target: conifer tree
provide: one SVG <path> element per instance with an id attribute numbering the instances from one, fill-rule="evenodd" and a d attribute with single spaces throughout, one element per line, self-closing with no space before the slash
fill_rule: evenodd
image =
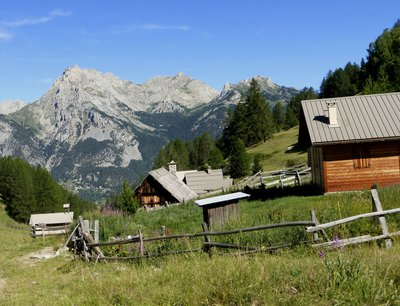
<path id="1" fill-rule="evenodd" d="M 284 127 L 285 123 L 285 109 L 281 101 L 278 101 L 275 105 L 273 109 L 273 114 L 274 124 L 277 131 L 279 131 Z"/>
<path id="2" fill-rule="evenodd" d="M 249 163 L 249 159 L 245 150 L 245 146 L 242 140 L 238 139 L 233 143 L 232 150 L 229 160 L 229 173 L 232 178 L 239 178 L 248 175 L 250 166 Z"/>
<path id="3" fill-rule="evenodd" d="M 128 182 L 128 181 L 124 180 L 121 193 L 118 200 L 118 208 L 130 215 L 131 215 L 135 214 L 138 208 L 138 204 L 135 201 L 133 195 L 133 191 Z"/>

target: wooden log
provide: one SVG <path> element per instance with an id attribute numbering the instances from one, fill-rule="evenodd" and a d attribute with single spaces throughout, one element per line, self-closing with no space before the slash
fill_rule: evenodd
<path id="1" fill-rule="evenodd" d="M 382 207 L 377 190 L 375 189 L 371 189 L 371 194 L 374 211 L 379 212 L 383 211 Z M 385 235 L 389 234 L 388 226 L 386 220 L 387 219 L 383 216 L 379 216 L 378 218 L 378 222 L 380 223 L 382 230 L 382 234 Z M 391 248 L 392 246 L 392 241 L 390 238 L 386 238 L 388 239 L 385 239 L 385 244 L 386 248 Z"/>
<path id="2" fill-rule="evenodd" d="M 102 252 L 98 246 L 93 246 L 94 242 L 94 238 L 92 236 L 89 232 L 83 232 L 84 240 L 86 245 L 86 241 L 87 243 L 87 247 L 92 247 L 95 253 L 99 256 L 104 256 Z"/>
<path id="3" fill-rule="evenodd" d="M 362 243 L 384 239 L 395 236 L 399 236 L 400 235 L 400 231 L 392 233 L 389 233 L 385 235 L 372 236 L 368 235 L 357 237 L 350 238 L 341 240 L 338 245 L 344 246 Z M 330 249 L 337 248 L 337 246 L 332 245 L 333 241 L 331 241 L 330 244 L 325 246 Z M 311 245 L 314 247 L 319 247 L 324 246 L 320 244 L 316 244 L 318 245 Z"/>
<path id="4" fill-rule="evenodd" d="M 107 246 L 123 244 L 135 243 L 139 242 L 139 236 L 133 236 L 132 238 L 120 240 L 113 241 L 107 242 L 91 243 L 87 245 L 91 247 L 102 246 Z M 160 240 L 162 239 L 158 239 L 156 240 Z M 144 241 L 146 241 L 145 238 Z"/>
<path id="5" fill-rule="evenodd" d="M 207 243 L 210 243 L 211 241 L 210 237 L 207 235 L 208 231 L 208 227 L 206 223 L 202 223 L 202 228 L 205 235 L 204 236 L 204 240 L 205 240 L 203 245 L 204 247 L 204 251 L 208 253 L 210 258 L 212 255 L 212 250 L 209 244 L 208 246 Z"/>
<path id="6" fill-rule="evenodd" d="M 386 210 L 384 211 L 367 213 L 349 217 L 334 221 L 323 224 L 312 226 L 306 228 L 307 232 L 314 232 L 320 230 L 320 229 L 329 228 L 337 225 L 346 223 L 360 219 L 377 216 L 382 216 L 388 214 L 398 213 L 400 212 L 400 208 L 396 208 L 394 209 Z"/>
<path id="7" fill-rule="evenodd" d="M 143 256 L 138 256 L 118 257 L 109 257 L 107 256 L 101 257 L 97 260 L 112 260 L 110 261 L 116 260 L 114 261 L 123 260 L 138 260 L 144 258 L 151 258 L 167 256 L 171 255 L 175 255 L 191 253 L 197 253 L 202 251 L 202 249 L 198 248 L 200 249 L 194 249 L 177 251 L 173 251 L 167 252 L 160 254 L 146 254 Z"/>
<path id="8" fill-rule="evenodd" d="M 216 247 L 230 249 L 250 250 L 255 250 L 258 248 L 254 247 L 248 246 L 243 246 L 232 244 L 223 243 L 215 242 L 204 242 L 203 245 L 211 247 Z"/>

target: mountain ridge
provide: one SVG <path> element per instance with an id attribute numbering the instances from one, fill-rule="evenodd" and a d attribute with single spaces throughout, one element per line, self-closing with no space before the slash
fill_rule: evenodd
<path id="1" fill-rule="evenodd" d="M 219 92 L 201 81 L 192 79 L 181 72 L 174 76 L 158 76 L 138 85 L 128 81 L 122 80 L 110 73 L 102 73 L 92 69 L 83 69 L 75 66 L 66 69 L 49 90 L 38 100 L 6 116 L 0 117 L 0 148 L 2 156 L 9 155 L 19 156 L 48 169 L 58 181 L 68 184 L 79 190 L 87 188 L 112 191 L 125 179 L 133 182 L 150 169 L 153 159 L 160 148 L 170 140 L 179 137 L 187 140 L 209 130 L 214 137 L 221 132 L 226 112 L 238 103 L 250 84 L 248 80 L 224 86 L 224 90 Z M 274 84 L 271 79 L 258 76 L 263 94 L 272 97 L 271 105 L 279 99 L 286 101 L 297 91 Z M 32 153 L 19 151 L 15 146 L 19 142 L 21 147 L 31 147 Z M 20 135 L 25 129 L 27 137 L 19 139 L 15 135 Z"/>

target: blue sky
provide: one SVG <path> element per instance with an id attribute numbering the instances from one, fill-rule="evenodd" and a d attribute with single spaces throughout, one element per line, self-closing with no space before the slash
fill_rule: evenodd
<path id="1" fill-rule="evenodd" d="M 349 61 L 359 63 L 362 57 L 366 57 L 368 45 L 387 28 L 391 27 L 400 16 L 400 0 L 373 1 L 369 0 L 262 1 L 188 0 L 96 1 L 69 0 L 11 1 L 1 0 L 0 17 L 0 100 L 17 99 L 31 102 L 43 95 L 66 68 L 76 64 L 84 68 L 93 68 L 103 72 L 111 72 L 121 78 L 140 84 L 157 75 L 174 75 L 181 71 L 193 78 L 201 80 L 220 91 L 226 82 L 235 83 L 243 79 L 258 75 L 271 77 L 276 84 L 300 88 L 311 86 L 318 89 L 322 79 L 329 70 L 343 66 Z"/>

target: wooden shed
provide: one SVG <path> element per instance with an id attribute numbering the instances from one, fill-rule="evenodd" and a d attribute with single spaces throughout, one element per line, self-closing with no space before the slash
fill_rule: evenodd
<path id="1" fill-rule="evenodd" d="M 64 234 L 68 233 L 71 224 L 73 220 L 74 212 L 61 212 L 59 213 L 33 214 L 31 215 L 30 219 L 29 224 L 32 228 L 32 237 L 51 235 Z"/>
<path id="2" fill-rule="evenodd" d="M 164 168 L 161 168 L 150 171 L 148 175 L 134 191 L 134 198 L 139 204 L 139 206 L 157 207 L 158 206 L 174 203 L 186 202 L 197 197 L 197 194 L 191 190 L 188 186 L 178 179 L 178 177 Z"/>
<path id="3" fill-rule="evenodd" d="M 302 101 L 302 111 L 300 123 L 299 142 L 308 144 L 308 157 L 312 173 L 312 180 L 322 191 L 327 192 L 368 189 L 374 184 L 384 186 L 400 183 L 400 93 L 382 94 Z"/>
<path id="4" fill-rule="evenodd" d="M 234 193 L 203 199 L 194 201 L 196 204 L 203 209 L 203 221 L 207 224 L 209 228 L 213 227 L 217 227 L 222 225 L 229 220 L 239 217 L 239 208 L 238 203 L 240 199 L 246 198 L 251 195 L 241 192 Z"/>

